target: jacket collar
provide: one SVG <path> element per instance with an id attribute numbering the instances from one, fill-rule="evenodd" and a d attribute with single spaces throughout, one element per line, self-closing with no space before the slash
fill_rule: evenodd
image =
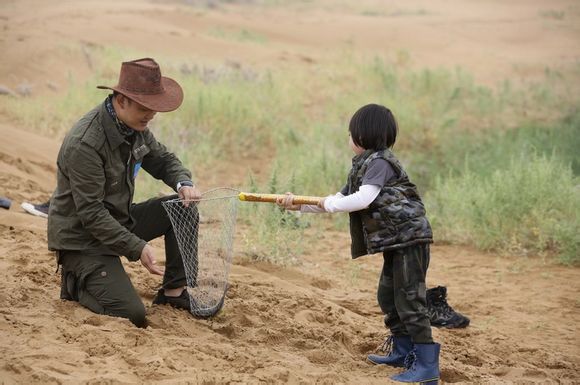
<path id="1" fill-rule="evenodd" d="M 368 149 L 358 155 L 355 155 L 352 159 L 352 163 L 353 165 L 364 162 L 369 156 L 375 152 L 371 149 Z"/>
<path id="2" fill-rule="evenodd" d="M 106 109 L 105 103 L 104 101 L 101 105 L 99 113 L 101 120 L 102 125 L 104 129 L 105 134 L 112 149 L 116 148 L 126 141 L 124 136 L 120 133 L 117 127 L 115 122 Z"/>

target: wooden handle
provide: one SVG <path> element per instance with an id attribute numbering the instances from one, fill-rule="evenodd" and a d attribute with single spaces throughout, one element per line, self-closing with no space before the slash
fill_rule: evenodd
<path id="1" fill-rule="evenodd" d="M 278 198 L 287 196 L 282 194 L 268 194 L 250 193 L 246 193 L 242 192 L 239 194 L 239 198 L 241 201 L 256 202 L 262 202 L 275 203 Z M 293 204 L 299 204 L 316 205 L 323 199 L 322 197 L 306 196 L 301 196 L 295 195 L 293 200 Z"/>

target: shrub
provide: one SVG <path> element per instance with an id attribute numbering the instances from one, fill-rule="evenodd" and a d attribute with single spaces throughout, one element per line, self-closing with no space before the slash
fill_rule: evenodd
<path id="1" fill-rule="evenodd" d="M 482 176 L 470 170 L 468 164 L 463 175 L 437 179 L 434 190 L 430 192 L 426 200 L 436 235 L 439 239 L 454 242 L 473 243 L 484 249 L 523 254 L 535 253 L 544 254 L 556 252 L 564 263 L 580 263 L 580 191 L 578 187 L 579 180 L 573 176 L 570 166 L 550 156 L 525 154 L 513 157 L 511 161 L 488 176 Z"/>

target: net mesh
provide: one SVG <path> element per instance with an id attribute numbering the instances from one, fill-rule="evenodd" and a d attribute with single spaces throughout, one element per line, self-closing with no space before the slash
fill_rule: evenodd
<path id="1" fill-rule="evenodd" d="M 163 202 L 163 206 L 167 212 L 172 224 L 183 260 L 187 284 L 187 290 L 190 295 L 191 313 L 198 317 L 209 317 L 215 315 L 223 305 L 228 285 L 228 277 L 232 259 L 234 234 L 237 212 L 238 195 L 236 190 L 225 188 L 219 188 L 202 193 L 202 199 L 198 201 L 189 201 L 189 206 L 185 207 L 183 199 L 174 199 Z"/>

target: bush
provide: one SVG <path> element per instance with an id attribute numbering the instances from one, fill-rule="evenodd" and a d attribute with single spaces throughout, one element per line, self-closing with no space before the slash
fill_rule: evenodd
<path id="1" fill-rule="evenodd" d="M 482 176 L 470 170 L 468 164 L 463 175 L 438 179 L 435 184 L 435 189 L 427 197 L 426 201 L 436 234 L 439 239 L 453 242 L 468 243 L 472 242 L 483 249 L 522 254 L 548 254 L 556 252 L 563 263 L 576 264 L 580 262 L 580 194 L 578 178 L 574 177 L 570 166 L 551 156 L 528 154 L 513 158 L 510 162 L 488 176 Z"/>

